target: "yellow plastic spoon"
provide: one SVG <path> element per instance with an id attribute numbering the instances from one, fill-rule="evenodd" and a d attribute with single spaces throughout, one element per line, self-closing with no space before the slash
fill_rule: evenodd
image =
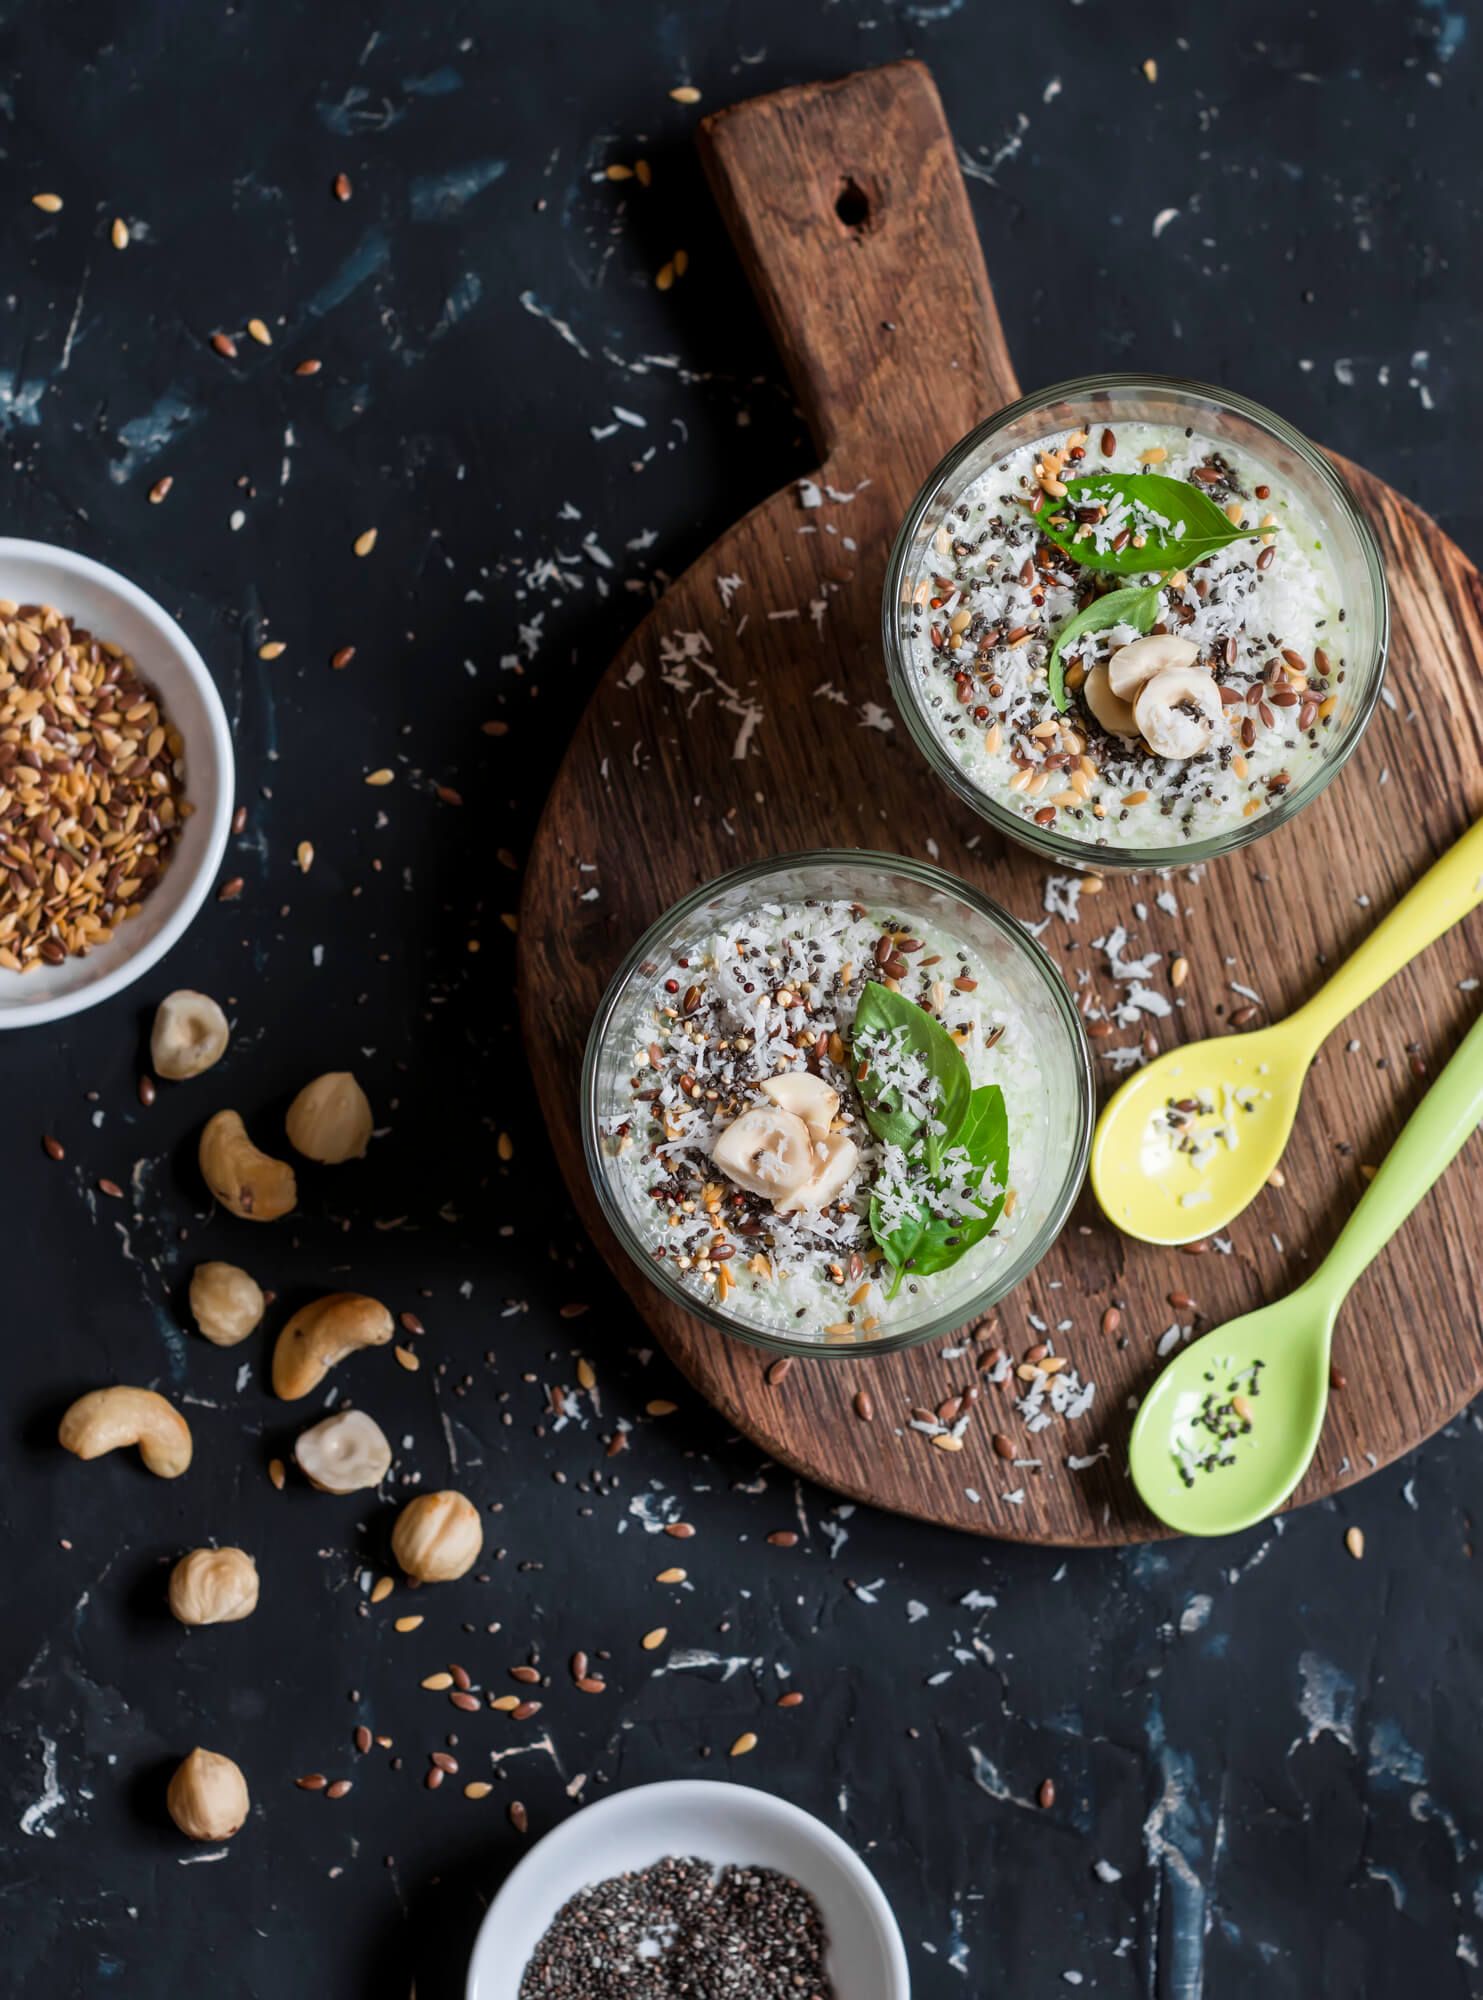
<path id="1" fill-rule="evenodd" d="M 1429 869 L 1316 994 L 1285 1021 L 1243 1034 L 1206 1039 L 1166 1053 L 1129 1078 L 1108 1102 L 1095 1130 L 1090 1165 L 1092 1186 L 1105 1215 L 1124 1233 L 1150 1243 L 1180 1244 L 1220 1231 L 1242 1212 L 1261 1190 L 1285 1149 L 1309 1066 L 1321 1043 L 1351 1012 L 1433 941 L 1483 901 L 1483 824 L 1481 820 Z"/>
<path id="2" fill-rule="evenodd" d="M 1480 1017 L 1408 1121 L 1328 1254 L 1302 1285 L 1287 1297 L 1212 1330 L 1171 1359 L 1141 1404 L 1131 1435 L 1128 1458 L 1135 1485 L 1149 1509 L 1175 1530 L 1200 1536 L 1235 1532 L 1269 1515 L 1290 1495 L 1308 1468 L 1320 1435 L 1328 1401 L 1330 1340 L 1338 1312 L 1354 1283 L 1449 1165 L 1483 1118 L 1483 1021 Z"/>

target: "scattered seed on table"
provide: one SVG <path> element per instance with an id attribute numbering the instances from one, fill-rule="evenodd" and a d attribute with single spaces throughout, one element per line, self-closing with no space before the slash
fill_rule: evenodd
<path id="1" fill-rule="evenodd" d="M 424 1784 L 427 1789 L 434 1790 L 440 1788 L 444 1781 L 444 1773 L 440 1768 L 432 1767 L 427 1770 L 424 1777 Z"/>
<path id="2" fill-rule="evenodd" d="M 686 1539 L 693 1538 L 696 1532 L 694 1526 L 688 1522 L 680 1521 L 665 1524 L 664 1532 L 671 1537 L 678 1539 Z"/>
<path id="3" fill-rule="evenodd" d="M 272 343 L 272 336 L 266 324 L 261 318 L 254 317 L 247 320 L 247 332 L 256 343 L 269 347 Z"/>
<path id="4" fill-rule="evenodd" d="M 644 1634 L 640 1642 L 643 1649 L 651 1651 L 656 1650 L 663 1645 L 668 1635 L 668 1628 L 661 1626 L 650 1630 Z"/>
<path id="5" fill-rule="evenodd" d="M 42 1144 L 45 1151 L 53 1161 L 62 1161 L 65 1157 L 65 1149 L 61 1142 L 53 1136 L 48 1134 L 43 1136 Z"/>
<path id="6" fill-rule="evenodd" d="M 309 1773 L 296 1778 L 294 1782 L 298 1788 L 310 1791 L 317 1791 L 325 1789 L 328 1781 L 325 1775 L 320 1773 Z"/>
<path id="7" fill-rule="evenodd" d="M 733 1758 L 748 1754 L 757 1746 L 758 1738 L 755 1732 L 747 1731 L 737 1737 L 731 1745 L 728 1754 Z"/>
<path id="8" fill-rule="evenodd" d="M 334 1801 L 340 1799 L 347 1795 L 352 1788 L 352 1781 L 344 1778 L 333 1781 L 326 1787 L 326 1797 Z"/>
<path id="9" fill-rule="evenodd" d="M 268 1475 L 272 1484 L 280 1491 L 284 1489 L 286 1482 L 286 1469 L 282 1460 L 278 1458 L 274 1458 L 269 1461 L 268 1470 Z"/>
<path id="10" fill-rule="evenodd" d="M 1041 1782 L 1037 1794 L 1038 1805 L 1043 1809 L 1048 1809 L 1053 1806 L 1056 1796 L 1056 1789 L 1053 1779 L 1048 1777 Z"/>
<path id="11" fill-rule="evenodd" d="M 420 1358 L 411 1350 L 398 1344 L 394 1349 L 394 1355 L 399 1364 L 409 1372 L 416 1372 L 420 1370 L 421 1364 Z"/>
<path id="12" fill-rule="evenodd" d="M 63 208 L 63 199 L 54 193 L 43 192 L 33 195 L 31 199 L 34 206 L 46 213 L 57 213 Z"/>
<path id="13" fill-rule="evenodd" d="M 516 1721 L 523 1721 L 529 1719 L 539 1712 L 543 1704 L 538 1701 L 522 1701 L 511 1711 L 512 1719 Z"/>
<path id="14" fill-rule="evenodd" d="M 935 1448 L 949 1452 L 958 1452 L 964 1447 L 962 1438 L 947 1432 L 932 1435 L 931 1442 Z"/>
<path id="15" fill-rule="evenodd" d="M 1365 1538 L 1362 1529 L 1357 1526 L 1351 1526 L 1345 1533 L 1345 1545 L 1349 1554 L 1357 1561 L 1363 1558 L 1365 1550 Z"/>
<path id="16" fill-rule="evenodd" d="M 511 1667 L 508 1671 L 510 1677 L 524 1684 L 538 1684 L 541 1678 L 539 1670 L 533 1666 L 524 1664 Z"/>
<path id="17" fill-rule="evenodd" d="M 286 642 L 275 640 L 270 640 L 263 643 L 258 649 L 258 656 L 261 660 L 270 661 L 281 657 L 287 649 Z"/>
<path id="18" fill-rule="evenodd" d="M 670 1567 L 656 1574 L 655 1581 L 661 1584 L 676 1584 L 683 1583 L 687 1577 L 687 1570 L 677 1567 Z"/>
<path id="19" fill-rule="evenodd" d="M 244 877 L 233 877 L 226 880 L 219 886 L 216 899 L 220 902 L 227 902 L 234 901 L 240 898 L 244 887 Z"/>
<path id="20" fill-rule="evenodd" d="M 409 1614 L 397 1618 L 394 1622 L 394 1629 L 399 1633 L 409 1633 L 418 1629 L 424 1622 L 424 1616 L 420 1614 Z"/>
<path id="21" fill-rule="evenodd" d="M 335 174 L 332 184 L 332 191 L 335 198 L 341 202 L 348 202 L 351 198 L 353 189 L 350 177 L 342 171 Z"/>
<path id="22" fill-rule="evenodd" d="M 310 357 L 303 360 L 297 364 L 294 371 L 295 375 L 302 377 L 313 376 L 321 371 L 322 364 L 318 359 Z"/>
<path id="23" fill-rule="evenodd" d="M 480 1708 L 479 1697 L 470 1691 L 456 1689 L 450 1693 L 448 1698 L 451 1705 L 463 1712 L 475 1712 Z"/>
<path id="24" fill-rule="evenodd" d="M 479 1800 L 488 1797 L 493 1789 L 492 1785 L 485 1781 L 472 1781 L 464 1786 L 464 1796 L 472 1800 Z"/>
<path id="25" fill-rule="evenodd" d="M 457 1775 L 459 1768 L 457 1759 L 447 1752 L 435 1752 L 429 1753 L 431 1764 L 446 1775 Z"/>
<path id="26" fill-rule="evenodd" d="M 296 850 L 296 860 L 301 873 L 307 875 L 311 868 L 315 857 L 315 850 L 311 841 L 301 840 L 298 844 Z"/>
<path id="27" fill-rule="evenodd" d="M 804 1696 L 800 1691 L 789 1691 L 779 1697 L 776 1704 L 780 1708 L 791 1708 L 803 1704 Z"/>
<path id="28" fill-rule="evenodd" d="M 647 1403 L 645 1407 L 646 1414 L 654 1418 L 659 1418 L 667 1416 L 676 1412 L 678 1405 L 671 1401 L 663 1399 L 654 1399 Z"/>
<path id="29" fill-rule="evenodd" d="M 238 350 L 234 339 L 225 332 L 217 331 L 211 334 L 209 343 L 218 355 L 228 359 L 237 359 Z"/>
<path id="30" fill-rule="evenodd" d="M 380 767 L 366 775 L 364 782 L 369 786 L 382 787 L 391 784 L 394 780 L 394 774 L 392 770 L 386 767 Z"/>
<path id="31" fill-rule="evenodd" d="M 113 247 L 118 250 L 126 249 L 130 240 L 130 233 L 127 225 L 122 218 L 115 217 L 111 226 L 110 236 Z"/>
<path id="32" fill-rule="evenodd" d="M 590 1390 L 594 1388 L 596 1383 L 596 1374 L 590 1362 L 583 1358 L 578 1360 L 576 1370 L 578 1382 L 583 1389 Z"/>
<path id="33" fill-rule="evenodd" d="M 372 1746 L 372 1734 L 369 1728 L 363 1724 L 357 1726 L 354 1732 L 354 1747 L 361 1754 L 366 1754 Z"/>
<path id="34" fill-rule="evenodd" d="M 701 101 L 701 91 L 693 85 L 682 85 L 671 88 L 669 95 L 672 100 L 680 104 L 691 105 Z"/>
<path id="35" fill-rule="evenodd" d="M 874 1419 L 875 1409 L 872 1397 L 867 1389 L 861 1388 L 854 1394 L 853 1405 L 856 1416 L 863 1421 L 870 1422 Z"/>
<path id="36" fill-rule="evenodd" d="M 421 1679 L 420 1685 L 423 1689 L 431 1691 L 442 1691 L 453 1686 L 453 1677 L 451 1673 L 444 1671 L 437 1671 Z"/>
<path id="37" fill-rule="evenodd" d="M 389 1576 L 382 1576 L 377 1580 L 370 1593 L 370 1600 L 374 1605 L 382 1602 L 391 1595 L 395 1587 L 393 1579 Z"/>
<path id="38" fill-rule="evenodd" d="M 356 537 L 353 546 L 355 556 L 363 558 L 367 556 L 375 549 L 379 531 L 373 527 L 364 531 Z"/>
<path id="39" fill-rule="evenodd" d="M 774 1360 L 766 1367 L 765 1378 L 769 1386 L 777 1387 L 785 1380 L 793 1365 L 793 1357 L 785 1356 Z"/>
<path id="40" fill-rule="evenodd" d="M 519 1833 L 526 1833 L 528 1826 L 528 1817 L 526 1809 L 521 1801 L 511 1801 L 507 1809 L 507 1815 L 511 1825 Z"/>
<path id="41" fill-rule="evenodd" d="M 799 1537 L 795 1531 L 787 1530 L 777 1530 L 769 1533 L 766 1539 L 770 1546 L 785 1548 L 791 1548 L 797 1545 Z"/>
<path id="42" fill-rule="evenodd" d="M 151 486 L 148 493 L 149 503 L 157 505 L 164 501 L 172 489 L 174 481 L 172 475 L 165 475 Z"/>

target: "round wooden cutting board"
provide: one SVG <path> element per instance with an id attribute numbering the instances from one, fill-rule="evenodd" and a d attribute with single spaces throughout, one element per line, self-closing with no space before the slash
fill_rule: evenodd
<path id="1" fill-rule="evenodd" d="M 882 575 L 892 536 L 919 483 L 960 435 L 1018 394 L 939 98 L 924 68 L 902 64 L 745 103 L 704 121 L 700 141 L 717 200 L 785 359 L 821 457 L 813 488 L 789 487 L 754 510 L 666 592 L 598 685 L 554 785 L 530 860 L 520 927 L 521 1004 L 531 1065 L 564 1173 L 586 1223 L 658 1338 L 701 1392 L 772 1457 L 849 1497 L 1003 1539 L 1088 1545 L 1132 1542 L 1161 1532 L 1139 1504 L 1125 1469 L 1130 1403 L 1157 1371 L 1156 1343 L 1169 1326 L 1218 1323 L 1288 1289 L 1324 1251 L 1416 1099 L 1476 1013 L 1483 926 L 1477 916 L 1432 947 L 1327 1043 L 1309 1082 L 1279 1189 L 1271 1189 L 1205 1254 L 1149 1249 L 1118 1236 L 1085 1192 L 1058 1245 L 980 1334 L 887 1357 L 796 1362 L 778 1378 L 767 1355 L 678 1312 L 634 1268 L 604 1227 L 583 1165 L 577 1088 L 585 1035 L 609 976 L 641 930 L 690 888 L 740 863 L 792 848 L 859 845 L 937 859 L 1026 921 L 1043 921 L 1048 868 L 991 833 L 938 782 L 891 715 L 879 634 Z M 1112 997 L 1098 937 L 1123 924 L 1140 951 L 1188 957 L 1182 1006 L 1155 1027 L 1164 1045 L 1220 1032 L 1250 987 L 1273 1019 L 1294 1007 L 1483 807 L 1480 577 L 1429 519 L 1377 480 L 1344 465 L 1381 541 L 1395 621 L 1386 699 L 1345 773 L 1292 824 L 1193 878 L 1108 878 L 1074 923 L 1051 916 L 1041 938 L 1056 960 Z M 1343 1380 L 1299 1503 L 1332 1493 L 1426 1439 L 1483 1387 L 1483 1142 L 1475 1139 L 1350 1298 L 1335 1350 Z M 937 1409 L 975 1379 L 975 1354 L 999 1340 L 1018 1358 L 1043 1326 L 1098 1393 L 1087 1416 L 1026 1438 L 1007 1388 L 984 1387 L 958 1452 L 935 1449 L 911 1412 Z M 1020 1467 L 994 1454 L 996 1431 L 1011 1438 Z"/>

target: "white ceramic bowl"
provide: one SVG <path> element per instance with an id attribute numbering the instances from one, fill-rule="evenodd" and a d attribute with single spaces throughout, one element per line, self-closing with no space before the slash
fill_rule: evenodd
<path id="1" fill-rule="evenodd" d="M 672 1781 L 636 1787 L 582 1809 L 543 1838 L 510 1873 L 480 1926 L 466 1987 L 467 2000 L 517 2000 L 523 1969 L 560 1907 L 581 1888 L 672 1856 L 693 1856 L 717 1863 L 765 1866 L 793 1877 L 815 1898 L 831 1939 L 827 1965 L 837 2000 L 909 2000 L 909 1975 L 903 1943 L 889 1904 L 869 1871 L 848 1845 L 821 1822 L 786 1801 L 739 1783 Z"/>
<path id="2" fill-rule="evenodd" d="M 38 1026 L 90 1008 L 126 987 L 157 962 L 183 934 L 212 885 L 224 854 L 233 807 L 234 769 L 230 735 L 222 702 L 204 660 L 178 623 L 141 589 L 104 565 L 67 549 L 28 540 L 0 538 L 0 596 L 22 603 L 45 603 L 131 654 L 141 678 L 158 692 L 166 713 L 185 738 L 185 794 L 195 807 L 172 851 L 170 861 L 136 917 L 121 925 L 109 943 L 82 957 L 20 975 L 0 969 L 0 1030 Z"/>

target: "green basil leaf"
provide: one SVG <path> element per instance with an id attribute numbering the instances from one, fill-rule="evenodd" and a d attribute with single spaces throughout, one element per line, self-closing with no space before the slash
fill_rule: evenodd
<path id="1" fill-rule="evenodd" d="M 871 1228 L 876 1241 L 894 1267 L 896 1275 L 889 1296 L 893 1296 L 906 1275 L 929 1276 L 949 1268 L 993 1230 L 1003 1210 L 1008 1186 L 1009 1137 L 1007 1112 L 1002 1091 L 996 1084 L 973 1089 L 962 1122 L 949 1145 L 952 1154 L 965 1153 L 975 1188 L 991 1168 L 999 1192 L 972 1217 L 942 1217 L 933 1212 L 931 1196 L 945 1185 L 942 1176 L 930 1177 L 915 1211 L 893 1228 L 887 1228 L 879 1199 L 871 1198 Z"/>
<path id="2" fill-rule="evenodd" d="M 967 1108 L 971 1092 L 971 1077 L 960 1049 L 940 1023 L 910 1000 L 875 981 L 864 987 L 855 1018 L 853 1037 L 858 1061 L 870 1062 L 870 1046 L 882 1039 L 922 1058 L 934 1115 L 944 1129 L 940 1134 L 925 1129 L 928 1122 L 921 1111 L 903 1105 L 898 1094 L 872 1067 L 858 1083 L 868 1124 L 879 1140 L 908 1150 L 920 1136 L 934 1164 L 943 1146 L 952 1142 Z"/>
<path id="3" fill-rule="evenodd" d="M 1058 631 L 1048 664 L 1049 692 L 1056 709 L 1064 714 L 1068 706 L 1064 680 L 1063 649 L 1073 640 L 1088 632 L 1100 630 L 1126 622 L 1145 635 L 1158 617 L 1161 584 L 1145 586 L 1125 586 L 1097 598 L 1066 622 Z"/>
<path id="4" fill-rule="evenodd" d="M 1156 474 L 1095 473 L 1065 480 L 1065 497 L 1045 500 L 1034 515 L 1041 532 L 1088 570 L 1111 573 L 1138 573 L 1183 568 L 1237 540 L 1257 537 L 1258 529 L 1237 527 L 1210 496 L 1191 482 Z M 1081 534 L 1078 524 L 1069 519 L 1064 527 L 1051 525 L 1051 518 L 1081 507 L 1120 499 L 1162 518 L 1163 526 L 1145 521 L 1137 525 L 1146 540 L 1135 549 L 1131 537 L 1121 550 L 1098 549 L 1090 533 Z"/>

